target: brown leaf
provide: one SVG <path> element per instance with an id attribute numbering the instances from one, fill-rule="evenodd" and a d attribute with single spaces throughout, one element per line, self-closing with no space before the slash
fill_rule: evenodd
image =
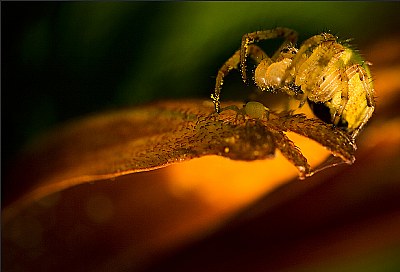
<path id="1" fill-rule="evenodd" d="M 343 132 L 320 121 L 308 119 L 303 115 L 281 114 L 282 115 L 271 114 L 268 119 L 252 119 L 245 116 L 240 116 L 234 111 L 226 111 L 215 115 L 212 103 L 208 101 L 191 100 L 189 101 L 179 101 L 161 102 L 132 109 L 110 112 L 86 118 L 56 129 L 42 138 L 24 155 L 7 178 L 24 185 L 17 190 L 9 192 L 7 202 L 23 196 L 13 207 L 21 207 L 33 200 L 41 198 L 46 195 L 81 183 L 114 178 L 126 174 L 151 170 L 205 155 L 220 155 L 231 159 L 249 161 L 273 157 L 278 148 L 284 156 L 297 167 L 302 178 L 313 173 L 306 159 L 298 148 L 283 132 L 292 131 L 311 138 L 319 142 L 346 162 L 352 163 L 355 146 Z"/>

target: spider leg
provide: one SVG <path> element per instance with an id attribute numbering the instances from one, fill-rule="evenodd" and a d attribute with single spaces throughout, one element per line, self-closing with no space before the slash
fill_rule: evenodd
<path id="1" fill-rule="evenodd" d="M 339 106 L 339 109 L 333 114 L 332 119 L 332 123 L 337 126 L 342 116 L 343 112 L 346 107 L 347 103 L 349 99 L 348 88 L 348 81 L 349 79 L 347 74 L 345 70 L 340 69 L 339 71 L 340 75 L 342 88 L 341 89 L 341 102 Z"/>
<path id="2" fill-rule="evenodd" d="M 368 82 L 369 77 L 366 71 L 360 64 L 356 65 L 356 71 L 358 74 L 363 85 L 363 87 L 366 91 L 367 104 L 368 106 L 373 108 L 375 107 L 374 94 L 374 90 L 370 84 L 372 82 Z"/>
<path id="3" fill-rule="evenodd" d="M 363 85 L 363 89 L 366 90 L 367 109 L 361 122 L 357 128 L 353 131 L 351 135 L 353 139 L 356 138 L 356 137 L 363 127 L 368 121 L 372 115 L 374 111 L 375 106 L 374 95 L 374 90 L 371 84 L 367 81 L 369 77 L 366 71 L 361 65 L 357 64 L 352 67 L 355 71 L 353 72 L 358 73 L 358 74 L 361 81 Z"/>
<path id="4" fill-rule="evenodd" d="M 374 111 L 374 107 L 373 106 L 368 108 L 366 113 L 362 121 L 358 127 L 352 132 L 351 136 L 354 140 L 356 137 L 363 127 L 368 121 L 372 115 Z"/>
<path id="5" fill-rule="evenodd" d="M 245 84 L 247 80 L 246 67 L 246 61 L 247 57 L 250 53 L 250 45 L 256 42 L 269 39 L 281 38 L 285 38 L 285 40 L 278 51 L 273 55 L 272 59 L 276 58 L 280 51 L 283 47 L 290 43 L 295 44 L 297 40 L 298 36 L 297 32 L 291 29 L 285 28 L 277 28 L 270 30 L 258 31 L 246 34 L 242 38 L 241 46 L 240 51 L 240 62 L 242 78 Z"/>
<path id="6" fill-rule="evenodd" d="M 221 109 L 220 108 L 220 93 L 222 88 L 223 82 L 224 77 L 233 69 L 237 69 L 240 61 L 240 51 L 238 50 L 225 62 L 219 70 L 216 79 L 216 83 L 215 87 L 214 94 L 210 94 L 213 101 L 215 109 L 217 113 L 220 113 Z"/>
<path id="7" fill-rule="evenodd" d="M 228 75 L 231 70 L 236 69 L 237 71 L 240 61 L 240 50 L 237 50 L 222 66 L 219 70 L 217 75 L 215 88 L 214 92 L 211 96 L 217 113 L 221 112 L 220 103 L 220 95 L 223 83 L 224 77 Z M 264 59 L 270 59 L 267 55 L 261 48 L 256 45 L 248 45 L 249 56 L 258 64 Z"/>

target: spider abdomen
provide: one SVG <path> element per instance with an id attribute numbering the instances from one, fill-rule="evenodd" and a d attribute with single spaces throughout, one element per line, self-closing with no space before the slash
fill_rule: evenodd
<path id="1" fill-rule="evenodd" d="M 297 65 L 295 81 L 295 85 L 300 86 L 303 92 L 307 94 L 309 100 L 316 102 L 325 102 L 331 99 L 333 95 L 341 85 L 342 81 L 340 75 L 340 68 L 343 64 L 341 58 L 345 49 L 343 46 L 337 43 L 329 42 L 325 42 L 315 48 L 308 57 L 306 53 L 303 57 L 302 55 L 303 61 L 299 61 Z"/>

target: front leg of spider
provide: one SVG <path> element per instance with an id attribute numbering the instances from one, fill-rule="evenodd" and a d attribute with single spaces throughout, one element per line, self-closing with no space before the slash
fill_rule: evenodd
<path id="1" fill-rule="evenodd" d="M 238 70 L 238 68 L 240 61 L 240 50 L 237 50 L 221 67 L 218 72 L 215 85 L 214 94 L 210 95 L 214 104 L 215 110 L 217 113 L 221 113 L 220 100 L 220 95 L 224 80 L 225 77 L 234 69 Z M 258 65 L 261 61 L 265 59 L 270 59 L 267 55 L 261 48 L 255 45 L 248 46 L 249 55 Z"/>
<path id="2" fill-rule="evenodd" d="M 227 76 L 232 69 L 237 69 L 240 59 L 240 52 L 236 51 L 222 66 L 219 70 L 216 79 L 214 94 L 211 94 L 211 97 L 214 104 L 215 110 L 218 113 L 222 112 L 221 111 L 220 104 L 220 94 L 223 84 L 224 77 Z"/>
<path id="3" fill-rule="evenodd" d="M 278 56 L 280 51 L 289 44 L 295 44 L 299 35 L 294 30 L 286 28 L 275 28 L 277 29 L 260 31 L 245 34 L 242 38 L 241 48 L 233 54 L 233 56 L 228 59 L 219 70 L 217 75 L 215 88 L 214 92 L 211 96 L 213 102 L 217 113 L 221 112 L 220 103 L 220 95 L 224 77 L 228 75 L 231 70 L 240 68 L 243 81 L 247 82 L 246 65 L 247 56 L 248 57 L 252 58 L 257 66 L 263 61 L 269 63 Z M 269 39 L 274 39 L 277 38 L 284 38 L 284 41 L 277 52 L 274 55 L 271 60 L 266 53 L 258 46 L 253 44 L 256 42 Z"/>

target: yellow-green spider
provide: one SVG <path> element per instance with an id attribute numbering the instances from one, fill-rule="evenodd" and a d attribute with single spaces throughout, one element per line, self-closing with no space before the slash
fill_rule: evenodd
<path id="1" fill-rule="evenodd" d="M 328 120 L 322 119 L 346 130 L 350 135 L 354 139 L 370 118 L 375 108 L 374 95 L 374 89 L 370 72 L 368 67 L 369 63 L 365 61 L 351 48 L 339 42 L 334 35 L 327 33 L 316 35 L 304 41 L 300 48 L 295 47 L 298 35 L 294 30 L 280 27 L 270 30 L 258 31 L 246 34 L 242 38 L 241 47 L 223 65 L 218 72 L 214 93 L 211 95 L 217 112 L 221 112 L 220 103 L 220 96 L 224 77 L 233 69 L 240 69 L 243 81 L 246 82 L 248 78 L 246 68 L 248 55 L 257 65 L 253 77 L 254 82 L 261 91 L 281 91 L 300 101 L 299 108 L 307 101 L 317 114 L 315 109 L 324 108 L 328 113 Z M 271 58 L 258 46 L 253 43 L 274 38 L 284 38 L 283 43 Z"/>

